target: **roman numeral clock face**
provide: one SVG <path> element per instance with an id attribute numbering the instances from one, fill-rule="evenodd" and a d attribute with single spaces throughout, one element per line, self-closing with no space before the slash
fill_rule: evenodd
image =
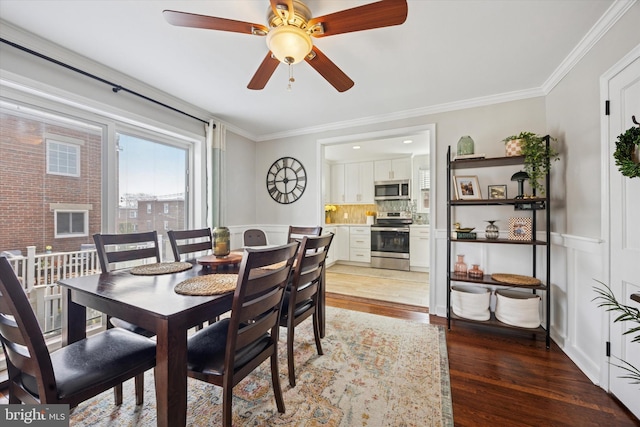
<path id="1" fill-rule="evenodd" d="M 299 199 L 304 192 L 307 181 L 306 172 L 303 165 L 297 160 L 291 157 L 282 157 L 274 162 L 267 173 L 266 182 L 267 189 L 271 197 L 277 202 L 283 204 L 287 204 L 292 203 Z"/>

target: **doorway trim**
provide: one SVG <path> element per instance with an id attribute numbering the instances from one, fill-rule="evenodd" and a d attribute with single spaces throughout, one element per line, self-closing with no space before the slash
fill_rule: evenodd
<path id="1" fill-rule="evenodd" d="M 437 177 L 436 156 L 437 139 L 436 130 L 436 123 L 431 124 L 397 128 L 354 134 L 343 135 L 338 137 L 322 138 L 317 140 L 316 149 L 317 169 L 317 182 L 322 182 L 323 177 L 324 151 L 325 146 L 330 145 L 401 136 L 408 134 L 425 134 L 429 142 L 429 164 L 431 176 Z M 433 278 L 437 277 L 436 274 L 435 231 L 437 204 L 438 199 L 436 185 L 432 185 L 430 191 L 429 229 L 430 234 L 429 245 L 430 249 L 429 258 L 429 313 L 435 313 L 436 301 L 436 291 Z M 317 206 L 321 207 L 324 205 L 322 192 L 320 190 L 317 195 Z"/>
<path id="2" fill-rule="evenodd" d="M 600 116 L 601 144 L 601 238 L 605 242 L 603 250 L 603 277 L 608 284 L 611 280 L 611 261 L 610 257 L 611 249 L 610 222 L 610 197 L 609 193 L 610 181 L 610 162 L 609 156 L 611 145 L 616 143 L 609 140 L 610 124 L 610 116 L 606 114 L 606 103 L 610 98 L 609 83 L 612 79 L 640 56 L 640 45 L 637 45 L 600 77 L 600 97 L 601 111 Z M 607 357 L 602 357 L 600 367 L 600 386 L 608 391 L 610 390 L 609 361 Z M 610 331 L 609 312 L 602 311 L 601 323 L 602 349 L 610 340 Z"/>

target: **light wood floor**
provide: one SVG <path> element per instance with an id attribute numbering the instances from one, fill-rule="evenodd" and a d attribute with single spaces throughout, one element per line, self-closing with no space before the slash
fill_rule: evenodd
<path id="1" fill-rule="evenodd" d="M 346 296 L 366 298 L 394 303 L 411 305 L 428 308 L 429 304 L 429 273 L 411 272 L 363 267 L 340 264 L 336 264 L 326 269 L 326 292 Z"/>

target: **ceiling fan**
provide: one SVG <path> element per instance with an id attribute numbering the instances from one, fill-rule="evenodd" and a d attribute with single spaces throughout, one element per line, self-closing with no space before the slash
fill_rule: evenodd
<path id="1" fill-rule="evenodd" d="M 242 33 L 265 37 L 269 51 L 251 80 L 247 87 L 254 90 L 263 89 L 281 61 L 290 67 L 289 87 L 294 80 L 291 74 L 291 66 L 304 60 L 310 65 L 341 93 L 353 87 L 354 82 L 319 49 L 313 45 L 311 37 L 317 38 L 402 24 L 406 20 L 408 8 L 406 0 L 384 0 L 314 18 L 309 8 L 300 0 L 270 0 L 270 7 L 267 13 L 268 26 L 229 19 L 169 10 L 162 11 L 165 18 L 171 25 Z"/>

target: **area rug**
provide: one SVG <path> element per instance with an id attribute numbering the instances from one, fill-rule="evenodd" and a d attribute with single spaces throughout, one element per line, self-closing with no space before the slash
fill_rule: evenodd
<path id="1" fill-rule="evenodd" d="M 270 367 L 268 360 L 233 389 L 233 426 L 327 426 L 332 427 L 377 426 L 453 426 L 453 422 L 445 332 L 442 327 L 342 309 L 327 307 L 327 322 L 326 335 L 322 342 L 325 355 L 317 356 L 310 321 L 303 322 L 296 330 L 296 361 L 297 387 L 291 388 L 288 383 L 286 355 L 286 331 L 282 327 L 279 350 L 280 377 L 286 409 L 285 415 L 277 412 L 270 377 Z M 152 370 L 146 374 L 144 404 L 136 408 L 132 380 L 124 384 L 124 404 L 118 407 L 113 404 L 113 393 L 108 391 L 78 406 L 71 414 L 70 426 L 154 426 L 156 422 L 155 393 Z M 221 388 L 188 378 L 188 411 L 187 426 L 221 426 Z"/>

